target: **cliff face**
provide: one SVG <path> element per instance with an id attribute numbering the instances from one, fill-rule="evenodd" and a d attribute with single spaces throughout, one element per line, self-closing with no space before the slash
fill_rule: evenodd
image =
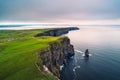
<path id="1" fill-rule="evenodd" d="M 60 71 L 60 66 L 64 64 L 65 65 L 68 59 L 69 58 L 73 56 L 74 56 L 75 52 L 74 54 L 74 49 L 73 45 L 70 44 L 70 39 L 67 37 L 63 37 L 58 40 L 54 42 L 50 43 L 49 42 L 49 47 L 48 47 L 45 49 L 40 51 L 39 54 L 39 60 L 37 64 L 37 65 L 39 68 L 41 70 L 53 73 L 53 74 L 59 78 L 60 78 L 59 69 Z M 74 27 L 70 27 L 68 28 L 59 28 L 50 30 L 43 33 L 36 34 L 35 37 L 46 36 L 59 36 L 67 33 L 72 30 L 77 30 L 80 28 Z M 42 67 L 39 63 L 39 61 L 42 61 L 43 66 Z"/>
<path id="2" fill-rule="evenodd" d="M 73 45 L 70 44 L 70 42 L 69 38 L 65 37 L 61 38 L 58 40 L 58 41 L 50 43 L 48 48 L 46 48 L 46 49 L 39 52 L 39 57 L 42 61 L 42 64 L 46 66 L 50 72 L 52 72 L 55 76 L 60 77 L 59 71 L 60 69 L 60 65 L 66 64 L 67 59 L 74 55 L 75 54 L 74 51 Z M 39 68 L 41 68 L 40 66 Z"/>
<path id="3" fill-rule="evenodd" d="M 74 27 L 69 27 L 67 28 L 59 28 L 47 31 L 43 33 L 36 34 L 35 37 L 44 36 L 59 36 L 67 33 L 72 30 L 78 30 L 80 28 Z"/>

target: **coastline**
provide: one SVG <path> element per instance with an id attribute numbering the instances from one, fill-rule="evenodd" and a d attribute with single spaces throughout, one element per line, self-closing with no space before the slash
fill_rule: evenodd
<path id="1" fill-rule="evenodd" d="M 44 77 L 44 74 L 42 74 L 42 71 L 38 71 L 36 67 L 38 67 L 33 63 L 35 63 L 37 59 L 38 62 L 36 62 L 40 64 L 38 65 L 41 66 L 43 65 L 42 60 L 38 58 L 38 52 L 42 50 L 44 50 L 48 47 L 48 43 L 49 45 L 52 41 L 52 44 L 50 45 L 54 45 L 53 43 L 57 41 L 58 44 L 59 42 L 59 40 L 66 39 L 67 41 L 70 39 L 66 38 L 64 38 L 58 39 L 61 37 L 57 36 L 56 37 L 52 36 L 40 36 L 34 37 L 34 35 L 39 33 L 43 33 L 47 31 L 49 31 L 49 29 L 45 30 L 41 29 L 41 30 L 36 29 L 38 30 L 19 30 L 15 31 L 11 30 L 4 30 L 0 32 L 1 34 L 0 47 L 1 47 L 0 51 L 1 61 L 2 64 L 0 64 L 1 65 L 0 69 L 1 71 L 2 69 L 0 78 L 3 79 L 8 78 L 8 80 L 13 79 L 19 79 L 21 76 L 23 80 L 24 79 L 27 78 L 25 79 L 33 80 L 35 77 L 36 79 L 35 75 L 37 75 L 41 76 L 46 80 L 48 76 L 49 75 L 50 79 L 55 80 L 57 79 L 55 78 L 51 74 L 47 74 L 46 75 L 47 77 Z M 19 71 L 19 77 L 15 75 L 18 75 L 13 73 L 16 72 Z M 8 77 L 6 75 L 8 74 L 13 74 L 14 76 L 15 77 L 11 76 Z M 12 65 L 8 68 L 5 64 L 10 65 L 8 64 Z M 58 66 L 58 70 L 56 69 L 58 73 L 60 65 Z M 70 42 L 64 42 L 67 43 L 69 46 L 70 44 Z M 21 72 L 22 69 L 27 69 L 25 70 Z M 55 73 L 51 71 L 54 75 L 55 75 Z M 17 58 L 13 57 L 16 56 L 17 56 Z M 32 73 L 34 76 L 31 76 Z M 7 61 L 7 63 L 4 62 Z M 59 64 L 61 65 L 62 64 L 64 63 Z M 64 47 L 65 48 L 68 46 Z M 5 54 L 4 56 L 2 55 Z M 12 69 L 15 68 L 17 69 Z M 24 78 L 23 76 L 24 73 Z M 17 65 L 16 63 L 17 61 Z M 9 34 L 10 33 L 12 34 Z M 59 46 L 58 47 L 59 49 Z M 61 47 L 62 49 L 62 46 Z M 12 54 L 9 54 L 10 53 Z M 21 55 L 23 56 L 20 56 Z M 8 58 L 9 57 L 11 58 Z M 36 72 L 33 72 L 34 71 Z M 25 74 L 26 73 L 28 74 Z"/>

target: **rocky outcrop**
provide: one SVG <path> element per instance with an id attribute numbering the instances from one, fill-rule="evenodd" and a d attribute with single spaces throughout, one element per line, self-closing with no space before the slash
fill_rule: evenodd
<path id="1" fill-rule="evenodd" d="M 58 28 L 47 31 L 43 33 L 36 34 L 35 37 L 44 36 L 60 36 L 67 33 L 72 30 L 78 30 L 80 28 L 74 27 L 69 27 L 67 28 Z"/>
<path id="2" fill-rule="evenodd" d="M 60 66 L 64 64 L 66 64 L 66 62 L 68 59 L 69 58 L 75 54 L 74 51 L 73 45 L 70 44 L 70 39 L 67 37 L 63 37 L 58 40 L 54 42 L 48 44 L 50 45 L 45 49 L 40 51 L 39 53 L 39 57 L 42 61 L 42 64 L 46 66 L 50 72 L 52 72 L 55 76 L 60 77 L 59 70 L 60 70 Z M 39 68 L 41 68 L 41 65 L 40 67 L 38 63 Z"/>

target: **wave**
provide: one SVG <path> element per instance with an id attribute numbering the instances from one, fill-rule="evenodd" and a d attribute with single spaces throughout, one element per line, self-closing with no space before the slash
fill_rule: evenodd
<path id="1" fill-rule="evenodd" d="M 75 51 L 81 53 L 85 53 L 79 50 L 75 50 Z"/>
<path id="2" fill-rule="evenodd" d="M 85 54 L 82 54 L 82 56 L 85 56 Z M 92 54 L 89 54 L 89 56 L 92 56 Z"/>
<path id="3" fill-rule="evenodd" d="M 85 56 L 84 52 L 79 50 L 74 50 L 77 52 L 81 53 L 83 57 L 84 56 Z M 92 54 L 89 54 L 89 56 L 92 56 Z"/>
<path id="4" fill-rule="evenodd" d="M 73 80 L 76 80 L 77 76 L 76 71 L 75 73 L 76 69 L 80 68 L 80 66 L 77 66 L 73 68 L 74 78 Z"/>
<path id="5" fill-rule="evenodd" d="M 64 65 L 61 65 L 60 68 L 60 72 L 64 67 Z"/>
<path id="6" fill-rule="evenodd" d="M 73 68 L 74 73 L 76 69 L 80 68 L 80 66 L 77 66 Z"/>

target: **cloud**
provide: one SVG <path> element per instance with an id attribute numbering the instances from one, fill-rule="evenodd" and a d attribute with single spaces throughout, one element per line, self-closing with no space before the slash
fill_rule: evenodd
<path id="1" fill-rule="evenodd" d="M 0 21 L 32 21 L 49 22 L 57 22 L 61 21 L 61 22 L 65 20 L 105 20 L 120 19 L 120 0 L 11 0 L 0 0 Z"/>

